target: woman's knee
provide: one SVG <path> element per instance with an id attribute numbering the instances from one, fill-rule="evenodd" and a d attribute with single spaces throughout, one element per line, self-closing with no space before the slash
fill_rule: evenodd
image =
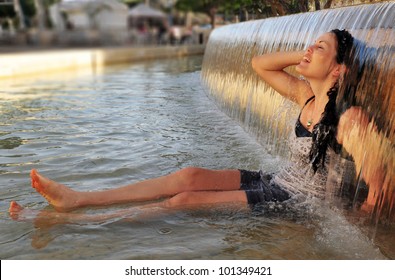
<path id="1" fill-rule="evenodd" d="M 193 204 L 195 203 L 194 194 L 193 192 L 182 192 L 170 198 L 163 202 L 165 208 L 176 208 L 181 207 L 184 205 L 188 205 Z"/>
<path id="2" fill-rule="evenodd" d="M 189 167 L 181 169 L 177 173 L 176 171 L 176 175 L 180 185 L 184 191 L 187 191 L 192 190 L 190 191 L 196 190 L 199 186 L 200 179 L 204 177 L 206 173 L 210 171 L 209 170 L 201 168 L 195 167 Z"/>

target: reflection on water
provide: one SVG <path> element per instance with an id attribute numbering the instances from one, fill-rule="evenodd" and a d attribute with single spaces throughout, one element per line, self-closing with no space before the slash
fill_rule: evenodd
<path id="1" fill-rule="evenodd" d="M 200 166 L 210 168 L 234 168 L 275 170 L 284 160 L 271 156 L 236 124 L 215 107 L 202 90 L 200 83 L 201 56 L 151 62 L 108 69 L 104 75 L 88 75 L 70 80 L 41 80 L 28 86 L 19 83 L 0 92 L 0 141 L 1 145 L 0 162 L 0 258 L 5 259 L 223 259 L 343 259 L 381 259 L 386 257 L 361 230 L 344 220 L 341 215 L 326 207 L 309 205 L 304 210 L 286 211 L 270 207 L 251 213 L 226 207 L 213 208 L 207 211 L 164 213 L 160 217 L 132 222 L 126 219 L 97 223 L 49 225 L 35 221 L 16 222 L 10 219 L 6 211 L 12 199 L 31 209 L 46 209 L 52 211 L 43 198 L 30 187 L 29 173 L 32 168 L 36 168 L 49 177 L 80 190 L 95 190 L 117 186 L 139 180 L 165 174 L 187 166 Z M 110 210 L 106 208 L 80 210 L 84 212 L 103 213 Z"/>
<path id="2" fill-rule="evenodd" d="M 22 144 L 23 140 L 19 137 L 9 137 L 11 138 L 7 138 L 0 140 L 0 149 L 13 149 L 20 146 Z"/>

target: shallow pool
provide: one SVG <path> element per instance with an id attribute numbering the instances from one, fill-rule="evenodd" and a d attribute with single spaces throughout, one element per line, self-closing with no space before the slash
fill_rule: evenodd
<path id="1" fill-rule="evenodd" d="M 138 180 L 166 174 L 190 165 L 217 169 L 226 168 L 265 169 L 273 172 L 284 161 L 269 154 L 235 122 L 222 113 L 206 96 L 200 82 L 201 57 L 189 57 L 113 67 L 100 74 L 78 75 L 69 80 L 63 77 L 30 81 L 15 81 L 0 90 L 0 259 L 382 259 L 386 257 L 359 228 L 348 222 L 338 210 L 319 206 L 305 206 L 301 213 L 263 212 L 251 213 L 221 206 L 205 211 L 183 211 L 164 213 L 157 217 L 132 222 L 125 219 L 108 221 L 104 223 L 64 224 L 48 227 L 37 225 L 32 220 L 16 221 L 9 218 L 7 211 L 10 201 L 14 200 L 31 209 L 51 209 L 45 200 L 30 187 L 29 171 L 34 168 L 51 178 L 79 190 L 96 190 L 118 186 Z M 81 210 L 91 212 L 107 212 L 106 208 Z"/>

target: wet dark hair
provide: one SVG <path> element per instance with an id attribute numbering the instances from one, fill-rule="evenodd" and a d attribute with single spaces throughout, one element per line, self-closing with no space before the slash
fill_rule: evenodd
<path id="1" fill-rule="evenodd" d="M 344 30 L 335 29 L 330 32 L 334 33 L 337 39 L 337 55 L 336 57 L 337 63 L 341 64 L 350 65 L 352 61 L 351 54 L 350 56 L 353 45 L 354 39 L 353 37 L 348 31 Z"/>
<path id="2" fill-rule="evenodd" d="M 325 164 L 326 152 L 329 145 L 334 145 L 336 142 L 336 137 L 337 127 L 339 120 L 339 115 L 336 108 L 336 101 L 339 89 L 339 83 L 337 80 L 336 83 L 331 87 L 327 93 L 329 99 L 322 114 L 320 121 L 314 126 L 312 134 L 312 146 L 309 155 L 314 172 L 316 172 L 320 163 L 324 166 Z M 334 29 L 330 32 L 336 36 L 337 42 L 337 52 L 336 59 L 337 63 L 349 66 L 352 62 L 351 53 L 353 46 L 353 42 L 354 40 L 351 34 L 345 30 Z"/>

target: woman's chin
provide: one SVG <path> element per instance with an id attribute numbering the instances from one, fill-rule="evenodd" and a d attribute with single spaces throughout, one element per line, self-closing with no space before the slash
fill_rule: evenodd
<path id="1" fill-rule="evenodd" d="M 301 74 L 302 76 L 305 68 L 305 66 L 301 64 L 297 64 L 299 65 L 296 65 L 295 69 L 297 73 Z"/>
<path id="2" fill-rule="evenodd" d="M 298 64 L 295 68 L 296 72 L 300 75 L 307 79 L 307 77 L 310 77 L 308 69 L 305 65 Z"/>

